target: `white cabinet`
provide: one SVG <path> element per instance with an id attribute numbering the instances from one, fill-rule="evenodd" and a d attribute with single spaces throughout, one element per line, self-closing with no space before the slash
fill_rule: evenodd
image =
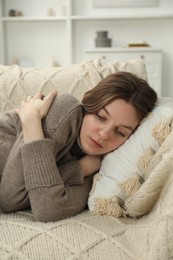
<path id="1" fill-rule="evenodd" d="M 162 76 L 162 52 L 161 50 L 147 47 L 143 48 L 136 48 L 130 47 L 132 48 L 101 48 L 89 49 L 85 50 L 86 59 L 101 58 L 107 61 L 113 61 L 111 60 L 120 61 L 125 61 L 135 59 L 141 59 L 146 65 L 147 73 L 149 82 L 151 86 L 155 89 L 159 96 L 161 96 Z"/>

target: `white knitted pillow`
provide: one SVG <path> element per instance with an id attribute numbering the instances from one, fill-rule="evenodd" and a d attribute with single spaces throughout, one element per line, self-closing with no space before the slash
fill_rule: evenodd
<path id="1" fill-rule="evenodd" d="M 169 102 L 170 104 L 162 98 L 157 106 L 156 105 L 152 112 L 141 124 L 135 132 L 121 147 L 105 156 L 102 163 L 99 173 L 96 174 L 94 178 L 93 186 L 89 195 L 88 204 L 90 211 L 98 214 L 120 216 L 125 214 L 123 207 L 125 201 L 138 190 L 146 178 L 145 173 L 149 163 L 153 156 L 158 150 L 163 141 L 169 135 L 170 131 L 169 125 L 173 115 L 173 100 Z M 154 135 L 153 132 L 154 127 L 155 128 Z"/>
<path id="2" fill-rule="evenodd" d="M 95 86 L 104 78 L 109 75 L 118 71 L 127 71 L 135 74 L 143 79 L 147 80 L 147 76 L 145 64 L 141 60 L 121 61 L 117 61 L 107 62 L 100 59 L 94 59 L 96 60 L 84 61 L 78 64 L 73 64 L 69 66 L 65 67 L 53 67 L 41 68 L 37 67 L 33 68 L 23 68 L 17 65 L 10 66 L 6 66 L 0 65 L 0 113 L 11 109 L 20 105 L 21 100 L 25 99 L 29 95 L 33 96 L 36 92 L 42 92 L 45 96 L 52 90 L 57 90 L 59 94 L 65 93 L 69 93 L 78 99 L 81 100 L 85 92 L 89 90 Z"/>

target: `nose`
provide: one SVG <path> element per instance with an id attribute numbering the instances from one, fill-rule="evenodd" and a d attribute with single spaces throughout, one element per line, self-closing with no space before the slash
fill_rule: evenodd
<path id="1" fill-rule="evenodd" d="M 99 133 L 99 134 L 103 141 L 104 140 L 108 140 L 110 135 L 110 130 L 106 128 L 104 128 L 100 130 Z"/>

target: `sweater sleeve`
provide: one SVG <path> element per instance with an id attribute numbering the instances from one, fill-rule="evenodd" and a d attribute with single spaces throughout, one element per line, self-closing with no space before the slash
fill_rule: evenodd
<path id="1" fill-rule="evenodd" d="M 83 112 L 82 108 L 74 98 L 68 95 L 64 95 L 57 98 L 53 104 L 45 121 L 43 121 L 43 127 L 46 139 L 24 144 L 21 148 L 23 169 L 24 174 L 25 186 L 28 192 L 30 203 L 35 221 L 55 221 L 72 216 L 82 211 L 86 207 L 89 191 L 91 187 L 91 178 L 83 178 L 83 173 L 78 161 L 66 156 L 69 152 L 69 150 L 78 134 L 83 116 Z M 57 167 L 57 160 L 62 161 L 60 160 L 65 157 L 69 158 Z"/>
<path id="2" fill-rule="evenodd" d="M 54 148 L 54 141 L 49 139 L 44 139 L 46 140 L 36 141 L 23 146 L 22 149 L 22 158 L 23 162 L 24 172 L 25 185 L 28 192 L 31 206 L 35 221 L 42 221 L 46 222 L 51 221 L 55 221 L 69 217 L 74 215 L 82 211 L 86 206 L 88 196 L 91 186 L 92 180 L 88 177 L 83 180 L 83 176 L 79 185 L 69 184 L 67 181 L 66 185 L 62 178 L 56 165 L 55 159 L 53 154 Z M 71 178 L 67 178 L 79 183 L 79 176 L 82 176 L 82 174 L 79 175 L 78 172 L 82 173 L 79 165 L 76 160 L 76 164 L 72 163 L 67 170 L 65 174 L 71 174 Z"/>
<path id="3" fill-rule="evenodd" d="M 40 140 L 35 141 L 22 146 L 22 157 L 24 173 L 25 182 L 25 186 L 27 190 L 31 190 L 35 188 L 46 186 L 50 186 L 62 183 L 65 180 L 70 179 L 74 180 L 70 183 L 75 185 L 83 183 L 83 176 L 82 171 L 77 160 L 73 160 L 72 163 L 67 163 L 68 167 L 61 167 L 61 174 L 59 171 L 59 167 L 57 167 L 56 162 L 54 155 L 54 148 L 55 144 L 54 140 L 49 139 Z M 61 177 L 62 173 L 63 177 Z"/>

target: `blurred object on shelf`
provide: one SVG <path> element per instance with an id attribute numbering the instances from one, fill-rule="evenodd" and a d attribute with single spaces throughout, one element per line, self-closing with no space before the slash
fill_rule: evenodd
<path id="1" fill-rule="evenodd" d="M 9 16 L 16 16 L 16 11 L 14 9 L 10 9 L 8 13 Z"/>
<path id="2" fill-rule="evenodd" d="M 66 6 L 64 5 L 62 5 L 61 8 L 60 13 L 62 16 L 66 16 L 67 14 Z"/>
<path id="3" fill-rule="evenodd" d="M 48 8 L 47 12 L 47 16 L 55 16 L 56 15 L 54 9 L 52 8 Z"/>
<path id="4" fill-rule="evenodd" d="M 67 1 L 65 0 L 59 0 L 60 14 L 62 16 L 66 16 L 67 14 Z"/>
<path id="5" fill-rule="evenodd" d="M 22 12 L 20 11 L 16 11 L 16 16 L 23 16 Z"/>
<path id="6" fill-rule="evenodd" d="M 111 47 L 112 45 L 112 39 L 108 38 L 108 31 L 97 31 L 97 38 L 95 40 L 95 47 Z"/>
<path id="7" fill-rule="evenodd" d="M 10 9 L 8 13 L 8 14 L 10 17 L 14 17 L 23 16 L 22 12 L 21 11 L 13 10 L 15 9 Z"/>
<path id="8" fill-rule="evenodd" d="M 151 47 L 150 44 L 149 44 L 146 42 L 130 42 L 129 44 L 128 42 L 128 47 Z"/>

